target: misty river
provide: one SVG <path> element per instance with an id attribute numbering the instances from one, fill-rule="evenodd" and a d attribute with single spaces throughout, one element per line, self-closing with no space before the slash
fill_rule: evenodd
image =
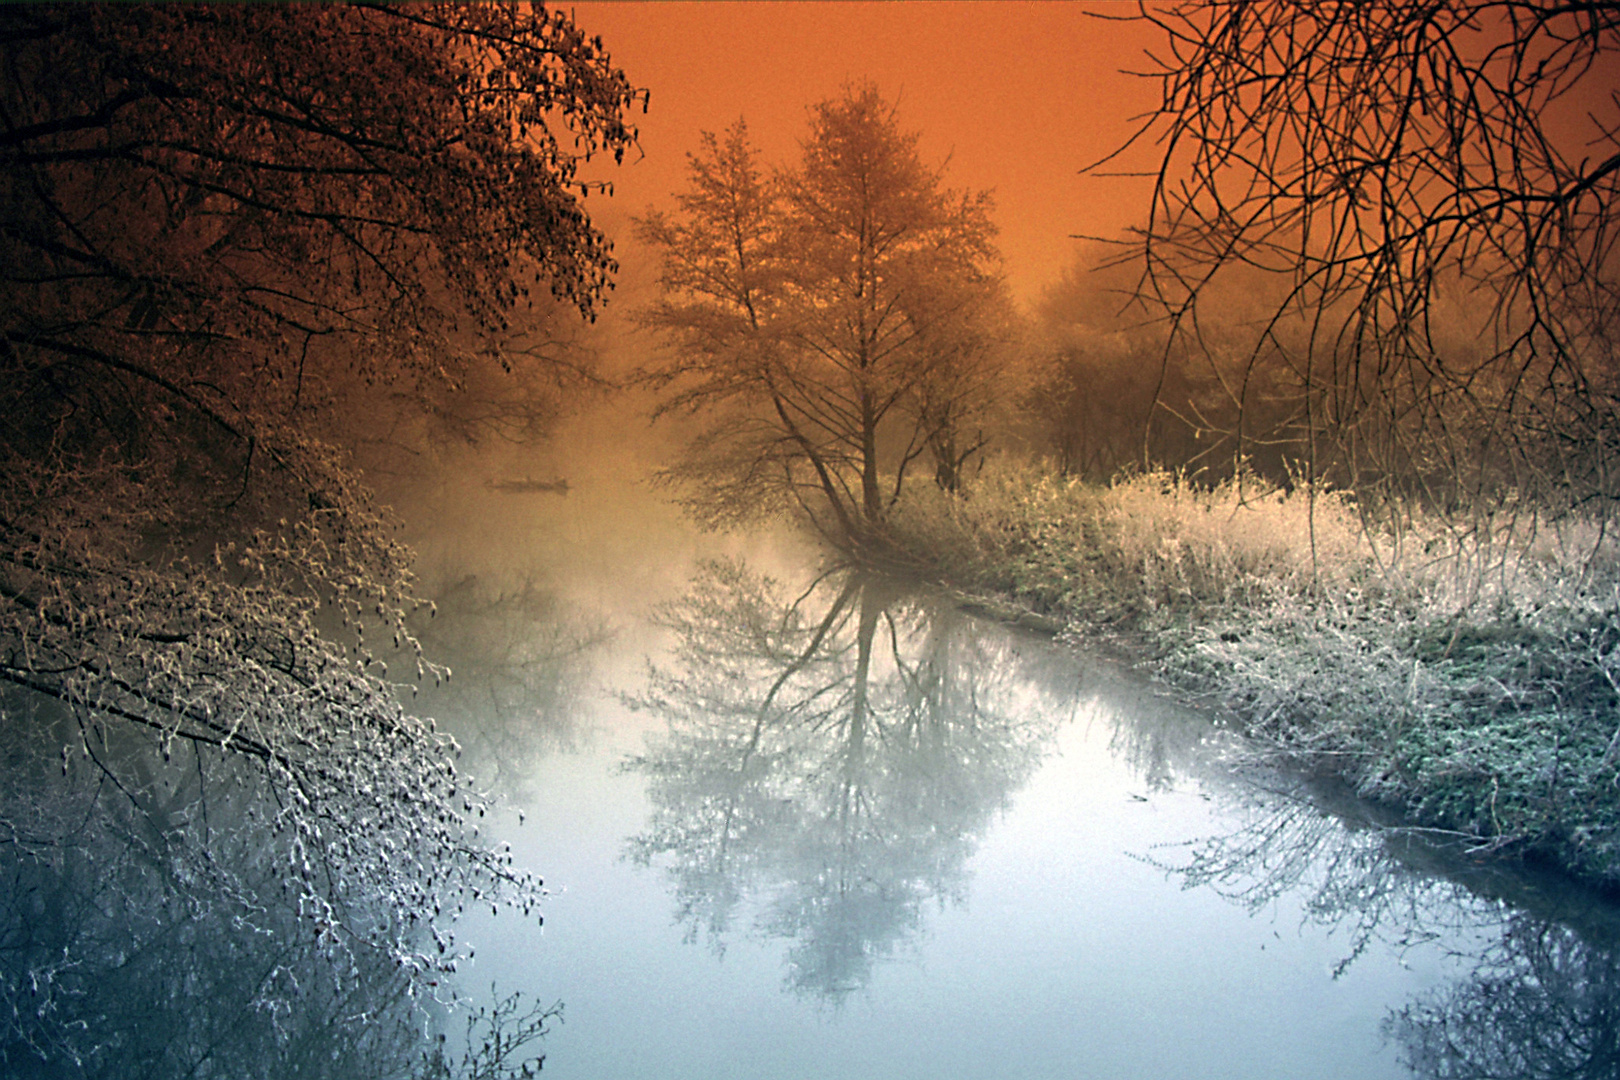
<path id="1" fill-rule="evenodd" d="M 836 569 L 791 536 L 700 536 L 640 480 L 653 453 L 582 429 L 559 439 L 550 459 L 479 465 L 488 478 L 565 475 L 569 493 L 511 493 L 461 477 L 418 495 L 437 524 L 412 536 L 440 612 L 425 640 L 458 670 L 452 686 L 424 703 L 464 744 L 463 764 L 498 794 L 502 808 L 491 828 L 550 888 L 543 929 L 488 911 L 462 920 L 478 954 L 463 980 L 565 1004 L 544 1046 L 546 1074 L 566 1078 L 1027 1077 L 1327 1078 L 1612 1075 L 1620 1029 L 1620 910 L 1559 880 L 1477 864 L 1380 823 L 1365 806 L 1237 762 L 1242 747 L 1218 725 L 1119 665 L 970 615 L 937 594 Z"/>
<path id="2" fill-rule="evenodd" d="M 407 701 L 461 743 L 459 769 L 496 798 L 478 839 L 510 844 L 513 864 L 545 875 L 544 922 L 475 902 L 421 932 L 471 959 L 425 985 L 455 1010 L 424 1009 L 388 957 L 358 948 L 334 953 L 270 879 L 241 904 L 207 902 L 209 866 L 239 862 L 251 887 L 266 844 L 261 819 L 214 780 L 198 806 L 191 756 L 153 777 L 155 821 L 195 823 L 219 842 L 199 871 L 118 825 L 79 853 L 7 862 L 0 938 L 15 1000 L 50 1024 L 0 1015 L 11 1062 L 41 1063 L 35 1076 L 453 1077 L 424 1058 L 443 1031 L 454 1059 L 467 1008 L 511 996 L 561 1011 L 540 1043 L 545 1076 L 571 1080 L 939 1080 L 986 1077 L 1343 1080 L 1620 1075 L 1620 907 L 1557 878 L 1448 853 L 1347 797 L 1244 762 L 1242 743 L 1218 722 L 1081 642 L 1062 643 L 975 617 L 940 593 L 840 568 L 792 533 L 702 535 L 645 478 L 668 448 L 609 412 L 570 421 L 545 450 L 482 451 L 433 474 L 383 478 L 438 614 L 418 617 L 423 646 L 455 676 Z M 48 809 L 58 767 L 15 754 L 9 835 L 27 837 L 31 784 Z"/>

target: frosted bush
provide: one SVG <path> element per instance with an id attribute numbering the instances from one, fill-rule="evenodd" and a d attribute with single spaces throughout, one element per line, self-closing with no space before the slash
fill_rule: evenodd
<path id="1" fill-rule="evenodd" d="M 1157 472 L 1128 477 L 1111 486 L 1103 497 L 1102 522 L 1122 561 L 1139 572 L 1146 595 L 1152 600 L 1221 603 L 1252 599 L 1266 587 L 1280 583 L 1297 588 L 1343 588 L 1365 577 L 1370 557 L 1353 504 L 1345 493 L 1325 489 L 1284 491 L 1243 475 L 1211 489 L 1198 487 L 1174 474 Z"/>
<path id="2" fill-rule="evenodd" d="M 1480 514 L 1469 524 L 1415 514 L 1389 528 L 1370 528 L 1351 495 L 1322 487 L 1270 488 L 1245 475 L 1210 489 L 1163 471 L 1127 477 L 1107 487 L 1081 484 L 1023 463 L 997 462 L 963 499 L 935 495 L 906 505 L 896 519 L 896 536 L 955 584 L 999 593 L 1057 616 L 1093 643 L 1099 631 L 1123 633 L 1134 655 L 1146 655 L 1161 674 L 1224 705 L 1267 755 L 1276 752 L 1340 775 L 1362 792 L 1401 806 L 1426 826 L 1451 831 L 1481 848 L 1543 851 L 1566 867 L 1609 881 L 1620 879 L 1620 547 L 1601 520 L 1543 518 L 1510 509 Z"/>
<path id="3" fill-rule="evenodd" d="M 455 742 L 403 708 L 398 695 L 417 679 L 450 676 L 423 656 L 406 623 L 416 606 L 407 552 L 392 538 L 393 524 L 325 446 L 290 434 L 273 448 L 316 493 L 307 509 L 196 558 L 166 545 L 153 553 L 154 488 L 138 470 L 92 467 L 0 471 L 0 743 L 56 757 L 64 781 L 42 795 L 16 777 L 0 791 L 0 821 L 25 811 L 40 827 L 11 854 L 30 858 L 81 843 L 92 817 L 66 794 L 77 784 L 95 790 L 94 821 L 132 818 L 131 844 L 150 830 L 153 856 L 195 904 L 237 903 L 250 921 L 265 883 L 287 898 L 335 954 L 356 948 L 383 952 L 425 984 L 455 967 L 460 953 L 447 922 L 469 902 L 499 899 L 528 913 L 539 903 L 541 882 L 477 836 L 487 800 L 455 769 Z M 257 853 L 249 870 L 233 869 L 221 851 L 243 845 Z M 45 726 L 33 701 L 49 705 L 61 720 Z"/>

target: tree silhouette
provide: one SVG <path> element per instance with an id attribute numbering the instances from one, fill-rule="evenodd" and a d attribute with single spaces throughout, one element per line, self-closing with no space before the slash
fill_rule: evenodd
<path id="1" fill-rule="evenodd" d="M 688 505 L 709 522 L 727 523 L 790 507 L 805 513 L 822 533 L 844 544 L 871 541 L 917 460 L 931 454 L 938 483 L 954 488 L 964 463 L 983 447 L 982 421 L 1005 376 L 1011 315 L 997 276 L 988 195 L 950 192 L 917 152 L 917 136 L 900 130 L 893 109 L 868 85 L 815 105 L 799 165 L 773 173 L 760 163 L 741 121 L 722 138 L 706 134 L 676 216 L 652 213 L 639 222 L 639 236 L 662 253 L 664 299 L 643 311 L 641 319 L 673 345 L 667 361 L 647 376 L 670 391 L 662 409 L 708 413 L 716 419 L 667 477 L 696 485 Z"/>
<path id="2" fill-rule="evenodd" d="M 1616 195 L 1620 190 L 1620 133 L 1603 73 L 1619 42 L 1620 10 L 1610 3 L 1568 5 L 1550 0 L 1382 0 L 1376 3 L 1232 2 L 1141 9 L 1168 42 L 1151 76 L 1162 85 L 1162 103 L 1137 137 L 1161 148 L 1151 217 L 1136 249 L 1147 261 L 1139 292 L 1166 313 L 1174 337 L 1196 351 L 1215 282 L 1241 269 L 1269 275 L 1278 285 L 1274 306 L 1255 328 L 1246 362 L 1226 386 L 1239 417 L 1222 432 L 1234 457 L 1286 430 L 1308 474 L 1356 485 L 1370 504 L 1489 508 L 1492 500 L 1525 493 L 1556 509 L 1613 498 L 1617 370 L 1614 359 Z M 1256 427 L 1253 384 L 1279 371 L 1295 386 L 1291 416 Z"/>

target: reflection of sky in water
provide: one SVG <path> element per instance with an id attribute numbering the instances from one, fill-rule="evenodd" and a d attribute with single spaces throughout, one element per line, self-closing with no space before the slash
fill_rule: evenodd
<path id="1" fill-rule="evenodd" d="M 1153 790 L 1121 758 L 1151 759 L 1153 738 L 1174 749 L 1197 740 L 1174 715 L 1130 729 L 1120 710 L 1163 710 L 1151 697 L 1097 673 L 1083 677 L 1076 706 L 1053 705 L 1053 694 L 1012 691 L 1011 700 L 1074 712 L 1044 761 L 990 825 L 966 863 L 966 902 L 931 905 L 893 959 L 877 963 L 866 986 L 835 1006 L 783 992 L 789 942 L 748 929 L 768 894 L 735 919 L 723 953 L 683 942 L 666 876 L 622 859 L 626 839 L 646 829 L 650 811 L 639 777 L 618 768 L 662 723 L 603 696 L 593 706 L 603 736 L 588 752 L 541 759 L 529 779 L 528 824 L 503 826 L 522 863 L 543 868 L 553 889 L 545 932 L 503 937 L 500 924 L 468 929 L 481 946 L 472 984 L 488 980 L 566 1001 L 566 1021 L 548 1038 L 547 1074 L 562 1077 L 1074 1077 L 1392 1077 L 1406 1075 L 1380 1033 L 1387 1013 L 1463 971 L 1435 945 L 1410 949 L 1370 948 L 1337 980 L 1331 973 L 1353 947 L 1347 932 L 1304 919 L 1303 898 L 1287 892 L 1252 916 L 1208 888 L 1188 889 L 1142 856 L 1174 863 L 1185 840 L 1231 831 L 1245 820 L 1222 791 L 1178 775 L 1167 790 Z M 1038 655 L 1046 645 L 1021 641 L 1019 652 Z"/>
<path id="2" fill-rule="evenodd" d="M 1323 817 L 1283 779 L 1270 792 L 1221 768 L 1222 735 L 1125 675 L 879 582 L 800 595 L 804 550 L 790 541 L 695 537 L 667 513 L 613 492 L 634 451 L 581 468 L 534 467 L 572 478 L 568 500 L 510 503 L 481 485 L 464 485 L 424 565 L 443 614 L 423 634 L 459 677 L 416 702 L 464 740 L 463 766 L 486 778 L 508 802 L 483 828 L 514 844 L 516 861 L 548 875 L 547 927 L 475 906 L 457 935 L 479 953 L 463 970 L 467 994 L 484 1001 L 491 981 L 567 1010 L 546 1044 L 546 1075 L 578 1078 L 1015 1077 L 1397 1078 L 1401 1054 L 1449 1080 L 1540 1075 L 1620 1077 L 1620 909 L 1543 878 L 1447 861 L 1413 840 Z M 207 882 L 171 895 L 115 819 L 91 829 L 95 858 L 17 862 L 2 938 L 13 967 L 62 957 L 56 933 L 83 938 L 75 987 L 55 996 L 64 1024 L 85 1020 L 112 1035 L 276 1068 L 295 1051 L 335 1075 L 357 1075 L 331 1048 L 378 1066 L 415 1057 L 423 1029 L 391 958 L 372 955 L 342 980 L 292 909 L 258 910 L 245 924 Z M 759 826 L 714 879 L 737 894 L 735 914 L 719 934 L 676 915 L 677 872 L 715 836 L 708 804 L 726 790 Z M 749 607 L 712 590 L 688 629 L 734 649 L 724 665 L 684 652 L 674 608 L 699 559 L 750 549 L 750 566 L 794 583 Z M 280 853 L 256 833 L 227 827 L 248 811 L 220 792 L 203 823 L 242 839 L 211 852 L 250 878 Z M 776 678 L 823 624 L 831 647 L 781 681 L 770 732 L 753 767 L 729 766 Z M 671 768 L 658 786 L 628 762 L 673 748 L 698 749 L 704 769 Z M 193 812 L 194 773 L 171 768 L 173 814 Z M 863 808 L 829 828 L 828 793 L 858 790 Z M 868 701 L 865 751 L 850 755 L 850 701 Z M 661 836 L 645 868 L 624 857 L 636 837 Z M 23 777 L 45 764 L 33 739 L 12 764 Z M 860 961 L 814 967 L 834 977 L 796 979 L 818 955 Z M 14 828 L 33 790 L 19 782 L 8 818 Z M 262 989 L 295 1009 L 253 1011 Z M 365 1014 L 365 1036 L 329 1021 Z M 156 1022 L 142 1010 L 186 998 Z M 505 546 L 477 541 L 494 522 Z M 105 1057 L 134 1051 L 105 1041 Z"/>
<path id="3" fill-rule="evenodd" d="M 544 932 L 503 915 L 470 915 L 461 936 L 479 947 L 466 987 L 523 989 L 542 1001 L 564 1000 L 567 1018 L 546 1041 L 546 1075 L 581 1080 L 624 1078 L 968 1077 L 1387 1078 L 1410 1076 L 1397 1059 L 1421 1038 L 1443 1043 L 1467 1025 L 1588 1033 L 1588 1017 L 1620 998 L 1620 978 L 1601 977 L 1609 956 L 1593 949 L 1568 958 L 1502 945 L 1501 910 L 1492 900 L 1454 903 L 1456 888 L 1392 869 L 1381 839 L 1246 789 L 1210 763 L 1209 730 L 1170 709 L 1139 683 L 992 627 L 981 630 L 992 672 L 976 681 L 1000 715 L 1063 721 L 1035 771 L 1010 786 L 1007 811 L 965 816 L 971 835 L 956 873 L 965 902 L 929 900 L 860 987 L 837 1003 L 786 991 L 795 940 L 754 926 L 784 885 L 768 875 L 755 879 L 718 950 L 678 921 L 667 860 L 640 869 L 622 856 L 654 817 L 643 777 L 621 766 L 657 743 L 665 718 L 628 708 L 618 695 L 645 690 L 647 657 L 668 668 L 677 636 L 645 620 L 653 605 L 679 597 L 699 559 L 747 551 L 752 568 L 797 582 L 804 548 L 786 539 L 697 536 L 647 490 L 626 484 L 656 462 L 656 447 L 593 434 L 560 441 L 557 462 L 518 461 L 496 474 L 568 476 L 570 495 L 516 500 L 472 485 L 431 493 L 440 514 L 422 563 L 431 592 L 477 574 L 476 596 L 515 595 L 531 585 L 554 592 L 565 631 L 531 639 L 535 656 L 579 633 L 611 635 L 559 675 L 569 686 L 532 706 L 541 737 L 525 749 L 523 708 L 510 709 L 500 740 L 469 741 L 469 761 L 494 748 L 507 807 L 490 827 L 514 844 L 517 862 L 544 872 L 552 889 Z M 1491 978 L 1519 987 L 1549 964 L 1576 988 L 1528 1002 L 1492 991 Z M 458 727 L 475 717 L 476 687 L 461 682 L 454 697 L 427 695 L 421 705 Z M 1475 1041 L 1442 1066 L 1471 1079 L 1514 1047 Z M 508 653 L 501 626 L 460 642 L 483 660 Z"/>

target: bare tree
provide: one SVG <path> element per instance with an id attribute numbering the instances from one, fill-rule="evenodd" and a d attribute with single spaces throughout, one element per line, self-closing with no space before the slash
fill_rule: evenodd
<path id="1" fill-rule="evenodd" d="M 1478 507 L 1516 490 L 1562 506 L 1619 496 L 1613 458 L 1620 445 L 1614 355 L 1616 196 L 1620 183 L 1620 113 L 1605 71 L 1620 42 L 1620 5 L 1544 0 L 1381 0 L 1372 2 L 1221 1 L 1139 11 L 1165 33 L 1166 47 L 1149 75 L 1162 85 L 1162 101 L 1132 143 L 1153 142 L 1159 163 L 1151 216 L 1136 251 L 1147 259 L 1140 293 L 1165 310 L 1175 337 L 1197 345 L 1211 283 L 1243 266 L 1278 278 L 1281 298 L 1254 331 L 1246 373 L 1281 366 L 1298 386 L 1292 436 L 1308 473 L 1442 509 Z M 1251 398 L 1246 375 L 1228 387 L 1241 416 L 1231 434 L 1234 454 L 1243 455 L 1252 436 L 1242 415 Z"/>
<path id="2" fill-rule="evenodd" d="M 650 377 L 670 390 L 664 408 L 704 412 L 717 419 L 670 477 L 697 482 L 692 508 L 717 524 L 784 507 L 798 507 L 826 536 L 856 545 L 874 539 L 915 462 L 932 453 L 937 479 L 948 488 L 982 442 L 973 425 L 995 387 L 1008 309 L 994 265 L 988 195 L 944 190 L 941 173 L 921 161 L 916 135 L 899 129 L 893 109 L 868 85 L 814 106 L 799 166 L 772 173 L 759 162 L 741 122 L 720 139 L 710 134 L 691 162 L 691 186 L 679 197 L 679 215 L 649 214 L 640 224 L 641 238 L 664 253 L 664 299 L 643 312 L 644 324 L 663 332 L 674 347 L 668 362 Z"/>

